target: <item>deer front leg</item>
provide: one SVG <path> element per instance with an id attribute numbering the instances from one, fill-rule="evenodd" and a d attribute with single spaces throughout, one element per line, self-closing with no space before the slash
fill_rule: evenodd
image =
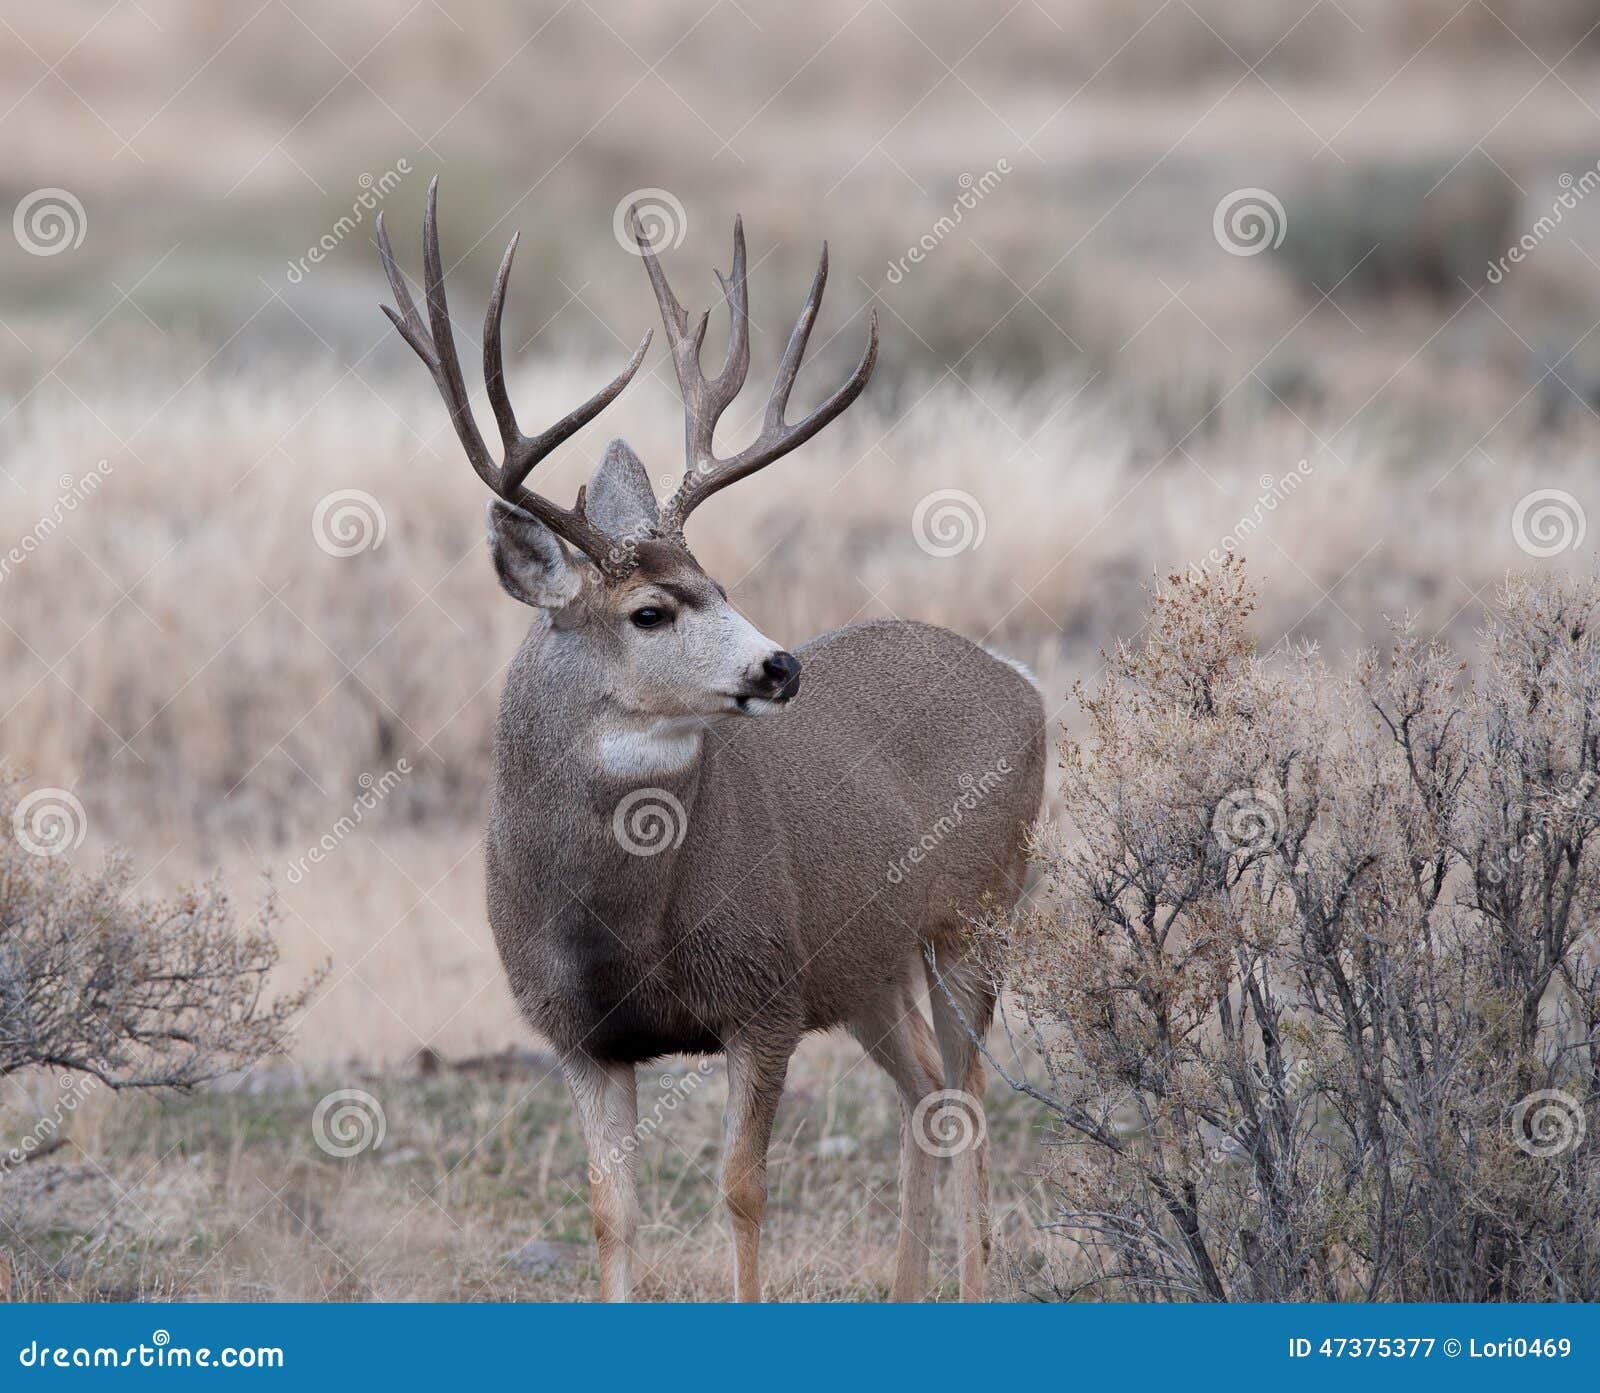
<path id="1" fill-rule="evenodd" d="M 735 1252 L 735 1300 L 756 1303 L 762 1299 L 759 1271 L 759 1241 L 766 1200 L 767 1153 L 775 1114 L 783 1089 L 789 1057 L 794 1045 L 791 1040 L 783 1045 L 732 1043 L 727 1047 L 728 1095 L 725 1123 L 723 1194 L 733 1233 Z"/>
<path id="2" fill-rule="evenodd" d="M 578 1111 L 588 1150 L 592 1216 L 598 1251 L 602 1301 L 619 1302 L 632 1300 L 632 1261 L 636 1248 L 638 1216 L 634 1159 L 637 1136 L 637 1099 L 634 1066 L 626 1063 L 600 1063 L 581 1055 L 564 1061 L 562 1067 Z"/>

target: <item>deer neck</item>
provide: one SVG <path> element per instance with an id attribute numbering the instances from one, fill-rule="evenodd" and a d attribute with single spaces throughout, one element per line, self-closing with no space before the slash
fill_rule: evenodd
<path id="1" fill-rule="evenodd" d="M 670 892 L 674 869 L 699 790 L 704 750 L 704 723 L 697 718 L 662 718 L 621 711 L 614 699 L 594 686 L 575 682 L 572 674 L 532 661 L 514 664 L 504 694 L 496 741 L 496 781 L 493 835 L 511 861 L 543 867 L 548 882 L 607 901 L 622 896 L 648 917 L 647 901 L 658 906 Z"/>
<path id="2" fill-rule="evenodd" d="M 624 713 L 603 713 L 594 721 L 590 741 L 590 756 L 598 779 L 619 781 L 671 779 L 690 772 L 701 760 L 705 725 L 698 717 L 657 717 L 635 716 Z"/>

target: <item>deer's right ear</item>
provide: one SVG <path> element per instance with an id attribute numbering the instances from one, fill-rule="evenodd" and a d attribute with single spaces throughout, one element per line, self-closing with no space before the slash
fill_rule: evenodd
<path id="1" fill-rule="evenodd" d="M 549 610 L 560 609 L 576 597 L 581 587 L 580 572 L 555 534 L 535 517 L 496 498 L 488 504 L 487 525 L 489 546 L 501 585 L 512 597 L 528 605 Z"/>
<path id="2" fill-rule="evenodd" d="M 614 536 L 641 536 L 654 530 L 659 520 L 658 504 L 646 470 L 637 456 L 623 439 L 612 439 L 586 488 L 586 514 L 600 529 Z"/>

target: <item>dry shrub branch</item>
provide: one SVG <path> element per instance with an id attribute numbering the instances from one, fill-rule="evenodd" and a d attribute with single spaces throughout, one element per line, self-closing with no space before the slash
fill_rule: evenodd
<path id="1" fill-rule="evenodd" d="M 278 959 L 270 897 L 253 916 L 241 919 L 217 880 L 194 887 L 167 901 L 137 896 L 127 856 L 113 852 L 95 872 L 79 871 L 64 855 L 42 854 L 12 832 L 22 786 L 17 772 L 0 761 L 0 1077 L 36 1066 L 82 1071 L 115 1088 L 195 1085 L 282 1049 L 292 1018 L 306 1005 L 319 979 L 270 1000 L 265 985 Z"/>
<path id="2" fill-rule="evenodd" d="M 1017 1001 L 1010 1023 L 1040 1054 L 1043 1081 L 1002 1070 L 1046 1101 L 1061 1132 L 1050 1174 L 1059 1202 L 1055 1223 L 1075 1254 L 1065 1293 L 1219 1300 L 1591 1300 L 1600 1295 L 1600 1184 L 1587 1124 L 1600 1091 L 1600 960 L 1597 956 L 1600 650 L 1594 637 L 1600 586 L 1594 579 L 1510 579 L 1492 603 L 1478 672 L 1405 620 L 1396 624 L 1388 657 L 1370 653 L 1342 676 L 1307 649 L 1263 659 L 1250 639 L 1254 594 L 1239 564 L 1157 585 L 1142 640 L 1112 653 L 1096 690 L 1078 690 L 1085 729 L 1061 745 L 1062 825 L 1037 847 L 1044 884 L 1033 913 L 996 943 Z"/>

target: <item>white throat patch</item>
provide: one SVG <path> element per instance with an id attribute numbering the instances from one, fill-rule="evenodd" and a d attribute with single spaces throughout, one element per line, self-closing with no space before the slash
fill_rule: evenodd
<path id="1" fill-rule="evenodd" d="M 701 753 L 703 724 L 698 718 L 660 718 L 642 725 L 618 727 L 600 734 L 598 750 L 600 768 L 604 774 L 615 777 L 631 778 L 680 772 L 690 766 Z"/>

